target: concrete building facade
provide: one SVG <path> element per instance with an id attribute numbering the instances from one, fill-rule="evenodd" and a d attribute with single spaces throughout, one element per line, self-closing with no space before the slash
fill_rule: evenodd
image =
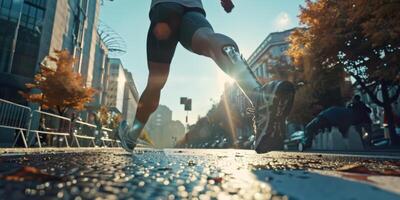
<path id="1" fill-rule="evenodd" d="M 91 85 L 97 92 L 94 96 L 94 101 L 91 103 L 96 109 L 105 103 L 105 99 L 107 84 L 109 76 L 109 68 L 108 53 L 108 49 L 104 43 L 98 35 L 97 34 L 97 39 L 96 43 L 95 54 L 93 73 L 92 77 L 93 77 Z"/>
<path id="2" fill-rule="evenodd" d="M 276 32 L 269 34 L 266 38 L 257 48 L 251 55 L 247 60 L 251 68 L 255 74 L 258 78 L 267 82 L 272 79 L 272 74 L 269 72 L 268 67 L 269 65 L 274 64 L 274 59 L 271 58 L 276 58 L 282 56 L 287 57 L 287 60 L 290 62 L 288 57 L 285 54 L 289 47 L 289 41 L 288 41 L 290 34 L 296 29 L 291 29 L 281 32 Z"/>
<path id="3" fill-rule="evenodd" d="M 26 104 L 17 92 L 25 89 L 25 83 L 31 82 L 35 74 L 39 69 L 40 64 L 47 55 L 52 54 L 53 50 L 67 49 L 79 60 L 74 69 L 82 74 L 87 86 L 91 86 L 94 63 L 96 39 L 96 30 L 100 6 L 100 0 L 64 0 L 60 1 L 48 0 L 1 0 L 0 3 L 0 41 L 0 97 L 21 103 Z M 13 49 L 13 41 L 17 42 Z M 86 57 L 89 61 L 85 61 Z"/>
<path id="4" fill-rule="evenodd" d="M 99 40 L 99 36 L 97 30 L 98 25 L 99 21 L 100 7 L 100 0 L 81 0 L 83 7 L 85 3 L 82 3 L 86 1 L 86 25 L 85 23 L 84 33 L 83 46 L 81 56 L 80 63 L 80 68 L 78 72 L 84 77 L 84 81 L 87 88 L 92 86 L 93 77 L 94 73 L 93 73 L 95 65 L 96 59 L 96 55 L 97 45 Z"/>

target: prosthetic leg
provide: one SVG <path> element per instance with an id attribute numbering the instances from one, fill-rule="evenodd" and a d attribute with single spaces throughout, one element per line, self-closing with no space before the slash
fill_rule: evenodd
<path id="1" fill-rule="evenodd" d="M 240 54 L 237 46 L 235 42 L 230 38 L 222 34 L 216 33 L 210 28 L 199 28 L 194 35 L 192 41 L 192 46 L 186 48 L 200 55 L 212 58 L 219 67 L 226 73 L 236 81 L 240 88 L 251 103 L 254 104 L 258 91 L 261 87 L 261 84 L 257 81 L 256 77 Z"/>
<path id="2" fill-rule="evenodd" d="M 231 46 L 226 46 L 222 48 L 223 53 L 228 57 L 231 62 L 231 66 L 227 67 L 228 73 L 237 83 L 242 91 L 248 99 L 253 105 L 253 107 L 258 95 L 262 85 L 258 82 L 256 77 L 250 68 L 247 63 L 235 47 L 230 45 Z"/>
<path id="3" fill-rule="evenodd" d="M 253 125 L 256 133 L 255 149 L 257 153 L 263 153 L 274 150 L 282 150 L 283 148 L 286 130 L 286 119 L 293 105 L 295 90 L 293 84 L 287 81 L 271 81 L 268 85 L 262 86 L 260 84 L 246 62 L 242 57 L 234 46 L 230 45 L 222 47 L 224 53 L 229 59 L 231 61 L 231 65 L 228 69 L 228 73 L 234 78 L 244 93 L 251 102 L 255 109 L 255 115 L 253 119 L 254 123 Z"/>

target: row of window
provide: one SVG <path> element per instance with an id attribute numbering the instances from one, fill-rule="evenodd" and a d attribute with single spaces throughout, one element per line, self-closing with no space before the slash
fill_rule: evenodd
<path id="1" fill-rule="evenodd" d="M 46 7 L 47 0 L 0 0 L 0 7 L 3 8 L 10 10 L 11 10 L 16 7 L 19 7 L 20 3 L 28 4 L 32 6 L 39 7 L 43 9 Z"/>
<path id="2" fill-rule="evenodd" d="M 0 7 L 3 8 L 7 9 L 11 9 L 11 7 L 16 3 L 12 0 L 0 0 Z"/>
<path id="3" fill-rule="evenodd" d="M 38 7 L 45 8 L 46 6 L 47 0 L 24 0 L 24 1 L 26 4 L 30 4 Z"/>
<path id="4" fill-rule="evenodd" d="M 7 20 L 16 22 L 18 19 L 22 1 L 14 1 L 16 2 L 9 0 L 0 0 L 0 15 L 2 19 L 6 19 Z"/>
<path id="5" fill-rule="evenodd" d="M 43 21 L 45 12 L 44 8 L 34 6 L 30 4 L 24 4 L 24 5 L 21 18 L 21 25 L 30 28 L 28 29 L 32 29 L 39 28 L 40 30 Z"/>
<path id="6" fill-rule="evenodd" d="M 38 29 L 40 30 L 42 22 L 44 18 L 45 12 L 45 6 L 46 0 L 26 0 L 24 1 L 0 0 L 0 18 L 9 21 L 17 23 L 20 13 L 21 3 L 24 2 L 23 4 L 21 18 L 21 26 L 26 27 L 32 30 Z"/>

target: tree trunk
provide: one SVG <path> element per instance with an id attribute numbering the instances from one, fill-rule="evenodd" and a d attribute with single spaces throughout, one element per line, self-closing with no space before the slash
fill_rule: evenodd
<path id="1" fill-rule="evenodd" d="M 400 145 L 400 140 L 396 133 L 392 106 L 391 103 L 388 88 L 386 84 L 387 83 L 382 83 L 381 86 L 383 102 L 384 114 L 387 120 L 389 134 L 392 145 L 396 145 L 394 146 Z"/>

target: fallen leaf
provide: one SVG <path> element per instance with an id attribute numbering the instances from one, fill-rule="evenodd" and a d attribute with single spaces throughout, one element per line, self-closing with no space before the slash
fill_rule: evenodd
<path id="1" fill-rule="evenodd" d="M 371 175 L 391 176 L 400 176 L 400 170 L 398 169 L 370 169 L 365 166 L 361 164 L 352 164 L 348 165 L 345 165 L 335 170 L 343 172 L 355 173 Z"/>
<path id="2" fill-rule="evenodd" d="M 382 172 L 382 174 L 390 176 L 399 176 L 400 178 L 400 170 L 398 169 L 384 169 Z"/>
<path id="3" fill-rule="evenodd" d="M 368 169 L 368 168 L 360 164 L 348 164 L 350 165 L 345 165 L 335 170 L 345 172 L 358 173 L 365 174 L 376 175 L 377 173 Z"/>
<path id="4" fill-rule="evenodd" d="M 19 169 L 5 174 L 0 176 L 0 178 L 9 181 L 23 182 L 24 181 L 53 181 L 62 180 L 62 178 L 51 175 L 41 172 L 38 168 L 27 166 L 26 166 Z"/>
<path id="5" fill-rule="evenodd" d="M 223 179 L 222 177 L 208 177 L 207 180 L 213 180 L 215 184 L 216 183 L 219 184 L 220 183 L 224 180 Z"/>
<path id="6" fill-rule="evenodd" d="M 368 179 L 369 176 L 367 175 L 361 174 L 357 174 L 348 173 L 344 174 L 341 176 L 355 180 L 369 182 L 373 183 L 373 181 Z"/>

